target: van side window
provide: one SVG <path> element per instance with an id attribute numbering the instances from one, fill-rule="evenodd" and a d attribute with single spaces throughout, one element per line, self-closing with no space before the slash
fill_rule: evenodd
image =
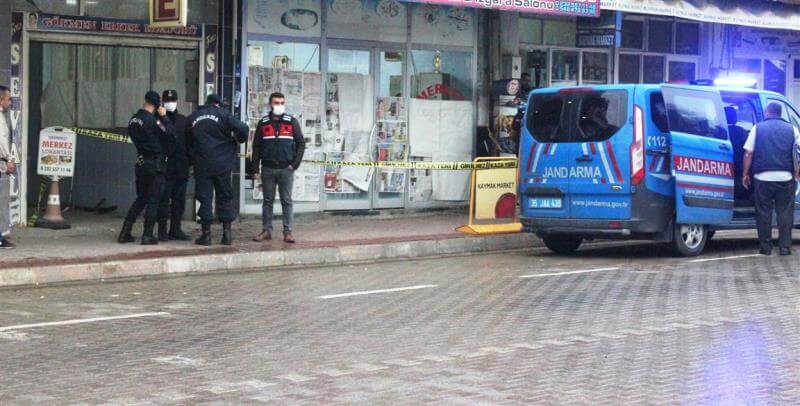
<path id="1" fill-rule="evenodd" d="M 618 132 L 628 121 L 627 91 L 623 90 L 590 91 L 563 91 L 555 93 L 533 94 L 529 108 L 527 127 L 532 136 L 539 142 L 555 143 L 564 142 L 597 142 L 606 140 Z"/>
<path id="2" fill-rule="evenodd" d="M 727 119 L 724 115 L 723 111 L 712 95 L 701 91 L 690 91 L 678 90 L 672 92 L 671 96 L 665 99 L 668 115 L 668 119 L 670 131 L 679 132 L 712 138 L 727 139 Z"/>
<path id="3" fill-rule="evenodd" d="M 529 117 L 529 132 L 540 142 L 569 142 L 569 134 L 568 129 L 561 128 L 561 124 L 565 101 L 564 97 L 559 94 L 542 94 L 533 96 Z"/>
<path id="4" fill-rule="evenodd" d="M 663 133 L 669 132 L 669 124 L 663 96 L 660 92 L 653 92 L 650 97 L 650 103 L 651 119 L 658 129 Z"/>
<path id="5" fill-rule="evenodd" d="M 767 104 L 772 102 L 776 102 L 782 105 L 782 118 L 790 123 L 796 127 L 800 128 L 800 117 L 794 109 L 782 100 L 772 99 L 768 99 Z"/>
<path id="6" fill-rule="evenodd" d="M 723 97 L 723 102 L 726 107 L 732 107 L 736 113 L 736 124 L 730 124 L 739 127 L 745 131 L 749 132 L 758 121 L 756 112 L 756 108 L 753 103 L 753 101 L 745 98 L 735 98 Z"/>

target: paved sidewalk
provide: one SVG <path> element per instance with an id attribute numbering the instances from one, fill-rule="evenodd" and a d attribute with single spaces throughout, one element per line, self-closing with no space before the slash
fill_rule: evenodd
<path id="1" fill-rule="evenodd" d="M 221 230 L 217 224 L 212 230 L 213 247 L 201 247 L 189 242 L 162 243 L 157 246 L 142 246 L 137 243 L 121 245 L 115 242 L 122 221 L 115 216 L 78 212 L 68 216 L 73 228 L 69 230 L 56 231 L 33 228 L 16 229 L 12 237 L 18 248 L 0 252 L 0 287 L 43 283 L 180 273 L 203 272 L 307 266 L 425 257 L 449 254 L 479 252 L 523 248 L 535 244 L 536 237 L 522 234 L 486 237 L 468 237 L 454 230 L 466 221 L 465 209 L 418 212 L 399 211 L 373 215 L 313 214 L 297 216 L 294 234 L 298 244 L 285 244 L 279 239 L 263 243 L 252 242 L 250 238 L 261 230 L 259 217 L 246 217 L 234 224 L 234 246 L 220 246 Z M 184 230 L 193 236 L 199 235 L 199 225 L 184 221 Z M 134 229 L 134 236 L 141 236 L 140 221 Z M 281 230 L 280 220 L 275 222 L 275 229 Z"/>

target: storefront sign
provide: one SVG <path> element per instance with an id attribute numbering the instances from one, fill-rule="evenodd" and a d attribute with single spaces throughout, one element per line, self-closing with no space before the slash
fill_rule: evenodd
<path id="1" fill-rule="evenodd" d="M 133 20 L 109 19 L 80 16 L 67 16 L 30 13 L 28 17 L 28 30 L 72 32 L 127 34 L 159 35 L 196 38 L 201 38 L 202 30 L 200 25 L 188 25 L 184 27 L 158 27 L 150 25 L 145 21 Z"/>
<path id="2" fill-rule="evenodd" d="M 775 2 L 755 2 L 751 0 L 717 0 L 695 1 L 641 0 L 600 0 L 601 9 L 635 13 L 669 16 L 713 23 L 779 29 L 800 30 L 800 9 L 796 6 L 788 5 Z"/>
<path id="3" fill-rule="evenodd" d="M 23 74 L 23 35 L 24 13 L 12 13 L 11 53 L 10 57 L 11 67 L 10 87 L 12 99 L 12 105 L 10 111 L 10 117 L 12 125 L 12 143 L 11 148 L 17 162 L 21 161 L 20 151 L 22 150 L 22 138 Z M 10 177 L 10 190 L 9 207 L 0 207 L 0 210 L 10 210 L 10 224 L 19 224 L 22 220 L 22 206 L 20 181 L 25 177 L 25 165 L 18 165 L 16 174 Z M 6 227 L 0 226 L 0 230 Z"/>
<path id="4" fill-rule="evenodd" d="M 586 17 L 595 17 L 599 15 L 600 7 L 600 0 L 403 0 L 409 2 L 413 2 L 444 5 L 458 7 L 469 7 L 543 14 Z"/>
<path id="5" fill-rule="evenodd" d="M 38 165 L 37 173 L 42 176 L 65 177 L 72 177 L 74 173 L 75 162 L 76 134 L 72 130 L 63 128 L 53 127 L 49 127 L 40 132 L 39 144 Z"/>
<path id="6" fill-rule="evenodd" d="M 600 14 L 599 18 L 577 18 L 577 24 L 576 45 L 579 47 L 599 47 L 601 48 L 620 47 L 621 37 L 622 12 L 603 10 Z"/>
<path id="7" fill-rule="evenodd" d="M 149 0 L 150 25 L 156 27 L 185 27 L 187 22 L 188 8 L 188 0 Z"/>
<path id="8" fill-rule="evenodd" d="M 478 170 L 474 172 L 475 182 L 475 208 L 474 215 L 476 220 L 491 220 L 505 218 L 513 218 L 515 214 L 516 204 L 516 185 L 517 173 L 516 169 L 492 169 L 490 170 Z"/>
<path id="9" fill-rule="evenodd" d="M 746 59 L 752 58 L 756 55 L 760 58 L 774 58 L 778 59 L 783 58 L 790 54 L 796 54 L 800 53 L 800 32 L 780 31 L 767 29 L 744 27 L 733 27 L 730 39 L 730 45 L 734 53 L 735 57 Z"/>
<path id="10" fill-rule="evenodd" d="M 218 40 L 217 27 L 216 25 L 206 25 L 204 28 L 204 42 L 205 56 L 203 70 L 204 74 L 205 94 L 207 96 L 216 93 L 217 65 L 217 44 Z"/>

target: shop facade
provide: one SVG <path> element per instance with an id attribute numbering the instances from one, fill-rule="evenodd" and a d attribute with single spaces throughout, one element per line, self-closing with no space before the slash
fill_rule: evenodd
<path id="1" fill-rule="evenodd" d="M 215 64 L 205 63 L 216 60 L 218 40 L 217 30 L 220 12 L 217 2 L 190 1 L 189 25 L 176 28 L 154 28 L 147 25 L 147 0 L 123 2 L 109 1 L 13 1 L 11 13 L 12 21 L 10 79 L 13 102 L 11 117 L 14 128 L 12 148 L 20 161 L 17 175 L 13 177 L 10 207 L 13 223 L 22 225 L 43 197 L 41 192 L 48 180 L 37 175 L 38 162 L 52 156 L 38 157 L 39 132 L 48 127 L 78 128 L 116 134 L 126 134 L 128 120 L 141 106 L 146 89 L 176 89 L 180 96 L 179 110 L 187 114 L 198 105 L 207 92 L 217 92 L 218 72 Z M 75 145 L 75 176 L 61 180 L 62 200 L 75 207 L 92 208 L 116 208 L 121 212 L 136 197 L 131 167 L 136 158 L 135 149 L 129 144 L 110 137 L 79 136 Z"/>
<path id="2" fill-rule="evenodd" d="M 268 98 L 273 91 L 286 94 L 288 111 L 300 120 L 306 140 L 306 160 L 371 162 L 384 161 L 470 161 L 474 155 L 474 136 L 476 129 L 478 11 L 471 9 L 391 1 L 305 0 L 283 2 L 271 0 L 244 0 L 245 25 L 242 47 L 243 63 L 242 87 L 247 95 L 242 115 L 252 128 L 269 111 Z M 326 166 L 306 163 L 296 172 L 293 197 L 297 211 L 365 210 L 409 207 L 413 208 L 462 204 L 467 198 L 468 172 Z M 241 187 L 243 212 L 260 213 L 261 198 L 260 181 L 248 175 Z"/>

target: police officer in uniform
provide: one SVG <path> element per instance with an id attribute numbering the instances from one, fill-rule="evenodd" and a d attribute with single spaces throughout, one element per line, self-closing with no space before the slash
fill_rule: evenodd
<path id="1" fill-rule="evenodd" d="M 222 245 L 232 245 L 231 224 L 236 216 L 233 204 L 233 193 L 231 181 L 233 167 L 238 163 L 239 145 L 247 140 L 249 129 L 245 123 L 237 119 L 228 111 L 220 107 L 221 99 L 213 94 L 207 97 L 206 104 L 194 112 L 187 120 L 187 143 L 191 159 L 194 165 L 196 188 L 196 199 L 200 202 L 199 215 L 202 227 L 202 235 L 194 242 L 199 245 L 211 245 L 210 229 L 214 218 L 212 203 L 213 196 L 216 192 L 216 208 L 223 226 Z"/>
<path id="2" fill-rule="evenodd" d="M 261 119 L 256 129 L 253 144 L 253 162 L 261 171 L 263 193 L 262 214 L 262 232 L 253 238 L 254 241 L 272 240 L 272 222 L 276 185 L 280 195 L 282 210 L 284 242 L 295 243 L 292 233 L 293 209 L 292 192 L 294 172 L 301 164 L 305 148 L 305 142 L 299 122 L 294 118 L 285 112 L 285 96 L 280 93 L 272 93 L 270 97 L 271 112 Z"/>
<path id="3" fill-rule="evenodd" d="M 145 223 L 141 243 L 145 245 L 153 245 L 158 244 L 158 240 L 152 235 L 158 215 L 159 202 L 162 196 L 165 184 L 165 174 L 167 158 L 165 150 L 173 143 L 174 128 L 171 121 L 166 115 L 166 110 L 160 105 L 161 101 L 159 94 L 150 90 L 145 96 L 144 106 L 129 120 L 128 131 L 138 153 L 138 160 L 135 166 L 136 187 L 137 197 L 129 210 L 118 239 L 118 243 L 127 243 L 135 241 L 130 231 L 140 213 L 144 210 Z"/>
<path id="4" fill-rule="evenodd" d="M 795 179 L 799 176 L 796 163 L 797 146 L 800 145 L 800 131 L 783 118 L 783 105 L 772 101 L 765 109 L 765 120 L 752 128 L 744 145 L 744 154 L 742 186 L 749 189 L 753 182 L 757 229 L 761 255 L 770 255 L 773 249 L 772 236 L 772 224 L 773 210 L 776 214 L 779 236 L 780 255 L 791 255 L 792 231 L 794 219 L 796 183 Z M 754 180 L 750 179 L 751 168 Z"/>
<path id="5" fill-rule="evenodd" d="M 189 175 L 190 164 L 186 146 L 186 117 L 177 111 L 178 94 L 176 90 L 165 90 L 162 95 L 162 101 L 167 115 L 173 124 L 174 128 L 174 141 L 167 152 L 168 158 L 166 172 L 166 185 L 159 209 L 158 230 L 158 237 L 160 241 L 176 240 L 181 241 L 188 241 L 192 239 L 182 231 L 181 222 L 185 209 L 186 191 Z M 167 231 L 167 224 L 169 220 L 169 231 Z"/>

